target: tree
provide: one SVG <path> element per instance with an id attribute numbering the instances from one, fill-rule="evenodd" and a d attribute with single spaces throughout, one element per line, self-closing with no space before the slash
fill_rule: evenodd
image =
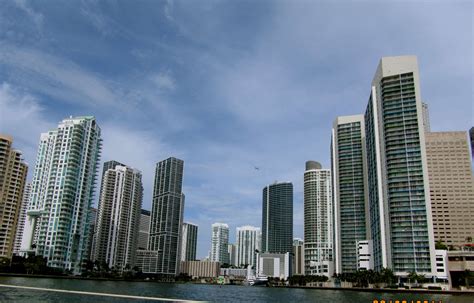
<path id="1" fill-rule="evenodd" d="M 435 249 L 443 250 L 447 250 L 448 249 L 447 245 L 446 245 L 441 241 L 437 241 L 435 244 Z"/>

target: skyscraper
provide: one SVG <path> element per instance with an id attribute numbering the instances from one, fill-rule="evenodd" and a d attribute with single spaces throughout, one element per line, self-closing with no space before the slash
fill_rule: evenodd
<path id="1" fill-rule="evenodd" d="M 262 252 L 277 253 L 292 253 L 293 229 L 293 184 L 288 182 L 275 183 L 267 186 L 263 189 L 262 202 Z"/>
<path id="2" fill-rule="evenodd" d="M 142 208 L 140 216 L 139 231 L 137 249 L 144 250 L 146 250 L 148 246 L 149 233 L 150 227 L 150 211 L 143 209 Z"/>
<path id="3" fill-rule="evenodd" d="M 89 221 L 87 225 L 88 227 L 88 235 L 86 253 L 84 259 L 93 261 L 95 256 L 96 234 L 98 213 L 98 209 L 96 208 L 91 207 L 89 210 L 89 217 L 88 219 Z"/>
<path id="4" fill-rule="evenodd" d="M 212 226 L 211 250 L 210 255 L 210 261 L 216 261 L 222 264 L 229 264 L 230 261 L 228 252 L 229 228 L 227 224 L 223 223 L 213 223 Z"/>
<path id="5" fill-rule="evenodd" d="M 0 135 L 0 257 L 5 257 L 10 258 L 13 252 L 17 227 L 26 179 L 28 167 L 24 161 L 21 152 L 12 148 L 13 141 L 12 137 L 4 135 Z"/>
<path id="6" fill-rule="evenodd" d="M 234 266 L 238 266 L 237 261 L 237 248 L 236 244 L 228 244 L 228 250 L 229 260 L 229 264 Z"/>
<path id="7" fill-rule="evenodd" d="M 373 240 L 374 266 L 375 270 L 380 270 L 384 267 L 391 268 L 397 275 L 402 276 L 414 271 L 418 273 L 430 275 L 434 273 L 435 256 L 429 185 L 428 181 L 424 131 L 417 59 L 413 56 L 382 58 L 372 82 L 371 92 L 365 114 L 368 179 L 368 199 L 371 229 L 371 236 Z"/>
<path id="8" fill-rule="evenodd" d="M 244 226 L 236 228 L 236 232 L 237 258 L 236 262 L 238 266 L 247 265 L 256 266 L 256 250 L 260 250 L 261 237 L 261 233 L 260 228 L 251 226 Z"/>
<path id="9" fill-rule="evenodd" d="M 148 248 L 150 250 L 158 252 L 157 269 L 157 274 L 174 275 L 179 274 L 180 246 L 181 229 L 184 209 L 184 196 L 182 191 L 184 161 L 173 157 L 167 159 L 157 163 L 155 174 L 151 219 L 150 234 Z"/>
<path id="10" fill-rule="evenodd" d="M 47 258 L 49 266 L 79 273 L 81 269 L 81 261 L 86 258 L 88 211 L 92 204 L 99 157 L 101 148 L 100 129 L 94 117 L 87 116 L 65 119 L 59 124 L 57 129 L 41 134 L 35 169 L 32 182 L 31 196 L 27 213 L 21 251 L 33 251 L 37 254 Z M 39 229 L 36 247 L 32 246 L 37 224 Z"/>
<path id="11" fill-rule="evenodd" d="M 426 138 L 426 147 L 433 218 L 434 234 L 435 241 L 440 241 L 449 246 L 460 246 L 472 241 L 474 234 L 474 185 L 473 174 L 471 168 L 471 160 L 469 149 L 468 137 L 466 132 L 461 131 L 457 132 L 434 132 L 425 134 Z"/>
<path id="12" fill-rule="evenodd" d="M 31 184 L 32 183 L 28 182 L 25 185 L 24 192 L 21 204 L 16 233 L 14 246 L 13 253 L 17 256 L 20 252 L 21 244 L 26 217 L 26 212 L 28 207 L 28 203 L 30 195 L 31 189 Z"/>
<path id="13" fill-rule="evenodd" d="M 314 161 L 306 161 L 306 170 L 304 174 L 304 248 L 305 270 L 305 275 L 325 275 L 331 278 L 334 270 L 333 259 L 333 225 L 331 183 L 331 174 L 329 169 L 322 169 L 321 164 Z"/>
<path id="14" fill-rule="evenodd" d="M 471 161 L 474 162 L 474 127 L 472 127 L 469 131 L 470 140 L 471 154 Z"/>
<path id="15" fill-rule="evenodd" d="M 115 267 L 118 271 L 123 271 L 127 266 L 131 269 L 135 264 L 135 259 L 137 247 L 140 215 L 143 195 L 142 176 L 140 171 L 126 166 L 116 166 L 107 170 L 103 178 L 102 193 L 100 199 L 100 206 L 97 224 L 95 255 L 95 260 L 102 262 L 106 262 L 110 268 Z"/>
<path id="16" fill-rule="evenodd" d="M 357 242 L 363 240 L 369 239 L 369 229 L 366 198 L 367 190 L 367 176 L 365 144 L 365 136 L 364 115 L 337 117 L 333 124 L 332 132 L 331 155 L 333 184 L 334 234 L 334 251 L 335 273 L 348 273 L 357 271 Z"/>
<path id="17" fill-rule="evenodd" d="M 198 226 L 194 224 L 190 223 L 183 223 L 182 229 L 181 252 L 181 261 L 195 261 L 196 259 L 197 240 L 198 230 Z"/>
<path id="18" fill-rule="evenodd" d="M 294 254 L 292 270 L 293 269 L 292 275 L 305 275 L 304 256 L 304 242 L 302 239 L 296 238 L 293 241 L 293 256 Z"/>

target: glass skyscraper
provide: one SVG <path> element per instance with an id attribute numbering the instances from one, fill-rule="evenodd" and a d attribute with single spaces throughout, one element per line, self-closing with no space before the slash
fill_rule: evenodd
<path id="1" fill-rule="evenodd" d="M 293 185 L 289 182 L 282 182 L 280 183 L 275 183 L 267 186 L 263 189 L 262 206 L 262 252 L 275 253 L 292 253 L 293 229 Z"/>
<path id="2" fill-rule="evenodd" d="M 357 242 L 368 239 L 368 227 L 366 211 L 366 202 L 367 172 L 365 162 L 365 137 L 364 116 L 361 115 L 339 117 L 334 121 L 332 131 L 331 156 L 333 180 L 334 221 L 334 237 L 335 267 L 336 273 L 342 273 L 355 272 L 357 269 Z"/>
<path id="3" fill-rule="evenodd" d="M 156 167 L 154 186 L 148 250 L 155 251 L 158 253 L 157 260 L 157 274 L 171 275 L 175 275 L 179 274 L 180 249 L 181 235 L 181 228 L 183 220 L 184 204 L 184 197 L 182 189 L 184 161 L 173 157 L 171 157 L 158 163 Z"/>
<path id="4" fill-rule="evenodd" d="M 376 270 L 386 267 L 390 268 L 398 275 L 402 276 L 413 271 L 424 274 L 434 274 L 434 244 L 429 185 L 427 171 L 427 165 L 417 58 L 412 56 L 382 58 L 375 74 L 365 116 L 368 177 L 368 200 L 370 219 L 370 229 L 373 240 L 374 258 L 374 266 Z"/>

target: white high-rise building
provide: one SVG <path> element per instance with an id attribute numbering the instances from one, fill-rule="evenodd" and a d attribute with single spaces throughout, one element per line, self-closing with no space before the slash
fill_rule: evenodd
<path id="1" fill-rule="evenodd" d="M 212 226 L 212 240 L 210 256 L 210 261 L 216 261 L 222 264 L 229 264 L 228 244 L 229 236 L 229 226 L 224 223 L 213 223 Z"/>
<path id="2" fill-rule="evenodd" d="M 20 251 L 22 238 L 23 237 L 23 233 L 26 217 L 26 213 L 28 206 L 28 202 L 31 190 L 31 183 L 29 182 L 25 184 L 25 186 L 22 201 L 19 215 L 18 220 L 18 222 L 14 245 L 13 254 L 18 255 Z"/>
<path id="3" fill-rule="evenodd" d="M 422 112 L 423 124 L 423 128 L 425 132 L 429 132 L 431 131 L 430 124 L 429 108 L 427 103 L 423 102 L 422 103 Z"/>
<path id="4" fill-rule="evenodd" d="M 109 267 L 122 271 L 128 266 L 130 269 L 134 267 L 138 238 L 140 215 L 143 196 L 142 176 L 140 171 L 126 166 L 117 166 L 112 169 L 108 169 L 103 177 L 102 191 L 100 199 L 100 206 L 97 223 L 96 234 L 95 260 L 107 263 Z"/>
<path id="5" fill-rule="evenodd" d="M 334 251 L 335 273 L 349 273 L 357 271 L 357 242 L 368 239 L 370 227 L 368 222 L 367 193 L 367 169 L 366 165 L 365 132 L 364 115 L 355 115 L 351 116 L 342 116 L 335 119 L 332 130 L 331 153 L 333 186 L 334 230 Z"/>
<path id="6" fill-rule="evenodd" d="M 198 225 L 189 222 L 185 222 L 182 226 L 182 230 L 181 251 L 180 255 L 181 257 L 181 261 L 195 261 L 196 259 L 197 242 L 198 230 Z"/>
<path id="7" fill-rule="evenodd" d="M 247 226 L 243 226 L 236 229 L 236 235 L 237 257 L 237 261 L 236 259 L 237 266 L 249 265 L 254 266 L 256 265 L 256 250 L 260 250 L 261 244 L 261 231 L 259 227 Z"/>
<path id="8" fill-rule="evenodd" d="M 383 268 L 390 268 L 397 276 L 405 276 L 412 272 L 431 276 L 435 274 L 435 254 L 430 190 L 423 118 L 418 65 L 416 56 L 400 56 L 398 57 L 385 57 L 381 59 L 372 82 L 369 98 L 365 114 L 366 144 L 368 179 L 368 204 L 370 223 L 370 238 L 373 242 L 373 259 L 374 269 L 379 271 Z"/>
<path id="9" fill-rule="evenodd" d="M 89 116 L 64 119 L 59 125 L 57 129 L 41 134 L 34 174 L 21 247 L 21 251 L 26 253 L 32 251 L 39 255 L 46 257 L 48 266 L 72 271 L 76 273 L 80 273 L 82 260 L 86 258 L 87 240 L 87 229 L 89 210 L 92 204 L 101 146 L 100 129 L 94 117 Z M 38 226 L 37 244 L 33 245 L 34 235 Z"/>
<path id="10" fill-rule="evenodd" d="M 322 169 L 321 164 L 314 161 L 306 161 L 306 170 L 304 174 L 304 235 L 305 275 L 324 275 L 332 278 L 334 269 L 333 260 L 333 224 L 331 182 L 331 173 L 329 169 Z"/>

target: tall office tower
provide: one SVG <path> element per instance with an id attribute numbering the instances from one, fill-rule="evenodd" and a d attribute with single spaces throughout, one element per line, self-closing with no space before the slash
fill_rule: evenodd
<path id="1" fill-rule="evenodd" d="M 223 223 L 213 223 L 212 226 L 211 250 L 210 255 L 210 261 L 216 261 L 222 264 L 229 264 L 230 260 L 229 259 L 228 248 L 229 232 L 229 228 L 227 224 Z"/>
<path id="2" fill-rule="evenodd" d="M 100 199 L 100 206 L 97 224 L 95 256 L 95 260 L 102 262 L 106 262 L 110 268 L 114 267 L 120 271 L 123 271 L 127 265 L 131 268 L 135 265 L 135 258 L 137 247 L 139 224 L 143 195 L 142 176 L 140 171 L 126 166 L 115 166 L 115 169 L 108 169 L 103 177 L 102 192 Z"/>
<path id="3" fill-rule="evenodd" d="M 383 57 L 375 74 L 365 115 L 368 178 L 368 199 L 371 231 L 373 241 L 374 269 L 379 271 L 384 267 L 391 268 L 396 275 L 403 276 L 413 271 L 428 275 L 435 273 L 435 257 L 430 195 L 425 144 L 425 134 L 423 130 L 422 111 L 417 60 L 415 56 Z"/>
<path id="4" fill-rule="evenodd" d="M 238 266 L 237 261 L 237 245 L 235 244 L 228 244 L 228 250 L 229 260 L 229 264 L 234 266 Z"/>
<path id="5" fill-rule="evenodd" d="M 472 241 L 474 234 L 474 186 L 473 174 L 471 168 L 471 163 L 467 133 L 462 131 L 457 132 L 434 132 L 425 134 L 426 138 L 426 149 L 428 164 L 428 170 L 432 208 L 434 231 L 434 237 L 436 241 L 440 241 L 448 245 L 459 246 Z"/>
<path id="6" fill-rule="evenodd" d="M 22 242 L 21 252 L 32 252 L 48 258 L 48 266 L 80 273 L 81 268 L 81 262 L 86 258 L 88 211 L 92 204 L 101 146 L 100 129 L 94 117 L 86 116 L 87 117 L 68 118 L 60 122 L 57 129 L 41 134 L 35 169 L 32 181 L 32 186 Z M 38 227 L 37 243 L 32 246 L 36 227 Z"/>
<path id="7" fill-rule="evenodd" d="M 26 211 L 28 207 L 28 203 L 30 195 L 31 189 L 31 183 L 27 182 L 25 185 L 24 191 L 21 204 L 16 233 L 15 237 L 15 241 L 14 245 L 13 254 L 18 255 L 20 252 L 21 245 L 21 241 L 23 236 L 23 232 L 26 218 Z"/>
<path id="8" fill-rule="evenodd" d="M 331 188 L 331 173 L 329 169 L 322 169 L 321 164 L 314 161 L 306 161 L 306 169 L 304 173 L 304 243 L 305 275 L 325 275 L 331 278 L 334 270 L 333 259 L 333 213 Z"/>
<path id="9" fill-rule="evenodd" d="M 96 234 L 97 228 L 98 209 L 96 208 L 91 207 L 89 210 L 89 217 L 88 219 L 89 221 L 87 225 L 88 227 L 88 239 L 86 253 L 84 259 L 85 259 L 93 261 L 95 257 Z"/>
<path id="10" fill-rule="evenodd" d="M 260 251 L 261 236 L 261 232 L 260 228 L 251 226 L 243 226 L 236 228 L 237 261 L 237 266 L 248 265 L 256 266 L 256 250 Z"/>
<path id="11" fill-rule="evenodd" d="M 184 196 L 182 192 L 183 171 L 184 163 L 182 160 L 171 157 L 158 163 L 156 167 L 153 196 L 151 220 L 150 233 L 148 248 L 149 250 L 158 251 L 157 274 L 177 275 L 179 272 L 179 262 L 181 229 L 184 209 Z"/>
<path id="12" fill-rule="evenodd" d="M 190 223 L 183 223 L 182 228 L 181 252 L 181 261 L 195 261 L 196 259 L 197 240 L 198 230 L 198 226 L 194 224 Z"/>
<path id="13" fill-rule="evenodd" d="M 17 227 L 21 204 L 23 196 L 28 168 L 27 164 L 23 161 L 21 152 L 12 148 L 13 141 L 12 137 L 0 134 L 0 257 L 5 257 L 10 258 L 13 252 Z"/>
<path id="14" fill-rule="evenodd" d="M 304 256 L 304 242 L 302 239 L 296 238 L 293 241 L 293 256 L 294 254 L 293 263 L 293 269 L 292 274 L 295 275 L 305 275 Z"/>
<path id="15" fill-rule="evenodd" d="M 149 235 L 150 225 L 150 211 L 142 209 L 140 214 L 139 231 L 137 249 L 144 250 L 146 250 L 148 246 Z"/>
<path id="16" fill-rule="evenodd" d="M 423 128 L 425 132 L 430 132 L 431 130 L 430 125 L 429 108 L 427 103 L 422 102 L 422 114 L 423 124 Z"/>
<path id="17" fill-rule="evenodd" d="M 293 229 L 293 185 L 289 182 L 283 182 L 279 183 L 275 182 L 275 183 L 267 186 L 263 189 L 262 206 L 262 252 L 275 253 L 292 253 Z"/>
<path id="18" fill-rule="evenodd" d="M 331 157 L 333 183 L 334 235 L 334 251 L 335 273 L 348 273 L 357 271 L 357 242 L 369 239 L 368 211 L 366 202 L 367 186 L 367 176 L 365 144 L 365 136 L 364 115 L 349 116 L 339 117 L 334 121 L 332 130 Z"/>

